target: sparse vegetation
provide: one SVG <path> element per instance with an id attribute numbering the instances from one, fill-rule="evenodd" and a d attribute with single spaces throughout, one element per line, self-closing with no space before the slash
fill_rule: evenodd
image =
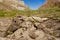
<path id="1" fill-rule="evenodd" d="M 0 17 L 12 17 L 18 15 L 22 15 L 31 16 L 35 15 L 35 16 L 48 17 L 56 17 L 54 18 L 59 17 L 60 17 L 60 8 L 45 8 L 47 9 L 43 9 L 33 10 L 28 10 L 20 11 L 22 10 L 18 11 L 0 11 Z"/>

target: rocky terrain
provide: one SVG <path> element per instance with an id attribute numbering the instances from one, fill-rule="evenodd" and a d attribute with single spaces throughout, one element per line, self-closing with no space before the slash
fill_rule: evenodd
<path id="1" fill-rule="evenodd" d="M 42 8 L 50 8 L 53 7 L 51 8 L 56 7 L 60 7 L 60 0 L 46 0 L 45 4 L 43 4 Z"/>
<path id="2" fill-rule="evenodd" d="M 11 18 L 11 15 L 10 18 L 7 17 L 6 19 L 4 15 L 7 15 L 5 13 L 7 13 L 7 12 L 5 12 L 3 13 L 2 11 L 0 16 L 4 16 L 4 18 L 0 17 L 0 40 L 60 40 L 60 17 L 58 17 L 57 16 L 55 17 L 55 14 L 53 14 L 57 12 L 57 13 L 59 13 L 58 15 L 60 16 L 59 14 L 60 14 L 60 10 L 58 10 L 58 12 L 57 11 L 52 14 L 50 17 L 39 17 L 40 15 L 42 16 L 41 14 L 40 15 L 38 14 L 39 16 L 29 16 L 30 14 L 33 14 L 33 12 L 31 11 L 30 12 L 24 12 L 22 11 L 23 13 L 30 13 L 30 14 L 27 14 L 28 16 L 23 16 L 24 15 L 16 16 Z M 26 7 L 25 7 L 23 2 L 22 3 L 15 0 L 0 0 L 0 10 L 15 10 L 16 9 L 17 10 L 17 9 L 21 9 L 22 6 L 24 10 Z M 47 2 L 45 3 L 45 5 L 42 6 L 42 8 L 50 8 L 50 7 L 60 7 L 60 0 L 47 0 Z M 13 14 L 14 15 L 13 13 L 15 12 L 12 13 L 8 12 L 8 17 L 10 14 Z M 49 10 L 49 11 L 46 12 L 50 12 L 48 14 L 50 13 L 51 14 L 52 11 Z M 34 15 L 36 11 L 34 11 Z M 54 17 L 51 17 L 51 16 L 54 16 Z M 44 16 L 44 13 L 43 16 Z M 13 4 L 11 5 L 11 4 Z M 2 15 L 2 14 L 4 14 Z M 20 13 L 20 12 L 19 12 Z M 40 13 L 40 12 L 39 13 Z M 45 12 L 44 12 L 45 13 Z M 10 13 L 10 14 L 9 14 Z M 47 16 L 47 15 L 46 15 Z M 57 17 L 57 18 L 56 17 Z"/>
<path id="3" fill-rule="evenodd" d="M 3 18 L 5 19 L 1 18 L 0 21 L 0 40 L 60 40 L 60 18 L 56 19 L 50 18 L 43 18 L 36 16 L 28 16 L 30 17 L 24 16 L 15 16 L 17 17 L 9 18 Z"/>
<path id="4" fill-rule="evenodd" d="M 6 11 L 13 10 L 23 10 L 27 9 L 27 8 L 24 3 L 23 1 L 13 0 L 0 0 L 0 10 L 5 10 L 3 11 L 8 10 Z"/>

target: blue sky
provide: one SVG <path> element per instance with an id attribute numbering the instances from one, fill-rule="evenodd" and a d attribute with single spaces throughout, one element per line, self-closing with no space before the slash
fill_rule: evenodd
<path id="1" fill-rule="evenodd" d="M 37 9 L 44 4 L 46 0 L 24 0 L 25 5 L 28 6 L 29 6 L 29 8 L 33 10 Z"/>

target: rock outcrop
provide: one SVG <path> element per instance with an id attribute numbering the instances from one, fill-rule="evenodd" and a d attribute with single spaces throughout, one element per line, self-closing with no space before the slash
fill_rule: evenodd
<path id="1" fill-rule="evenodd" d="M 6 18 L 7 19 L 2 19 L 4 18 L 0 19 L 0 35 L 1 37 L 5 37 L 7 34 L 6 33 L 11 23 L 11 20 Z"/>
<path id="2" fill-rule="evenodd" d="M 0 40 L 60 40 L 60 19 L 53 19 L 53 18 L 40 18 L 40 17 L 36 17 L 37 16 L 27 17 L 27 16 L 18 16 L 8 20 L 6 20 L 6 24 L 5 21 L 4 21 L 1 19 L 0 23 L 1 22 L 1 25 L 0 25 L 0 31 L 2 31 L 3 30 L 5 33 L 3 35 L 5 35 L 5 36 L 1 36 L 2 33 L 3 33 L 3 32 L 0 33 Z M 1 29 L 2 28 L 2 29 Z M 5 30 L 6 30 L 6 31 Z M 6 35 L 5 34 L 6 34 Z"/>
<path id="3" fill-rule="evenodd" d="M 24 3 L 23 1 L 13 0 L 0 0 L 0 10 L 23 10 L 27 9 L 27 8 Z"/>
<path id="4" fill-rule="evenodd" d="M 42 8 L 46 8 L 55 7 L 60 7 L 60 0 L 46 0 L 46 2 L 42 7 Z"/>

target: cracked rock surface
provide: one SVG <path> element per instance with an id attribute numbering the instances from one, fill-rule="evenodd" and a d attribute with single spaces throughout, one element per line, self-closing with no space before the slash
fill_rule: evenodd
<path id="1" fill-rule="evenodd" d="M 0 19 L 0 40 L 60 40 L 60 19 L 46 18 L 42 18 L 35 16 L 28 17 L 24 16 L 17 16 L 11 19 Z"/>

